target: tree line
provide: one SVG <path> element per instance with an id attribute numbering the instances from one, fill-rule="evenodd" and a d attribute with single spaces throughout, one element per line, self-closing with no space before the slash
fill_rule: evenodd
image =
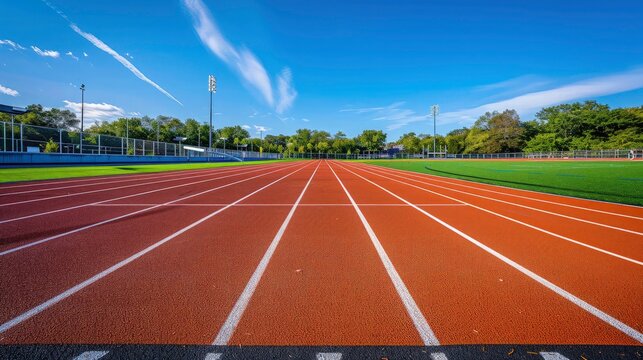
<path id="1" fill-rule="evenodd" d="M 453 130 L 445 136 L 437 135 L 435 141 L 439 150 L 445 148 L 451 153 L 459 154 L 580 150 L 643 148 L 643 106 L 638 107 L 609 109 L 609 106 L 592 101 L 586 101 L 547 107 L 538 112 L 533 120 L 522 121 L 516 111 L 511 109 L 500 112 L 488 112 L 479 117 L 472 126 Z M 387 134 L 380 130 L 365 130 L 353 139 L 340 130 L 332 135 L 324 130 L 299 129 L 293 135 L 269 134 L 262 139 L 252 136 L 247 129 L 237 125 L 213 129 L 213 145 L 218 147 L 237 148 L 286 154 L 319 153 L 355 154 L 380 151 L 396 147 L 402 152 L 416 154 L 425 151 L 433 151 L 433 139 L 432 135 L 410 132 L 402 135 L 397 141 L 387 142 Z M 173 143 L 176 137 L 185 137 L 184 144 L 207 147 L 209 126 L 192 119 L 181 120 L 177 118 L 162 115 L 152 118 L 147 116 L 123 118 L 95 123 L 85 130 L 92 133 Z M 45 109 L 40 105 L 29 105 L 27 114 L 16 116 L 16 121 L 32 125 L 77 130 L 80 122 L 72 111 L 53 108 Z M 9 115 L 0 114 L 0 120 L 9 121 Z"/>

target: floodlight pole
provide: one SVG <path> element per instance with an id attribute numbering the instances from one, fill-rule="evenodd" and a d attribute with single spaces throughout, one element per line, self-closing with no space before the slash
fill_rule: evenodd
<path id="1" fill-rule="evenodd" d="M 439 111 L 439 105 L 434 105 L 431 107 L 431 111 L 433 116 L 434 134 L 433 132 L 433 146 L 434 158 L 436 158 L 436 117 Z"/>
<path id="2" fill-rule="evenodd" d="M 208 87 L 210 94 L 210 108 L 209 119 L 210 123 L 209 134 L 209 149 L 213 148 L 212 147 L 212 96 L 216 91 L 216 79 L 214 75 L 209 75 L 209 82 Z"/>
<path id="3" fill-rule="evenodd" d="M 85 85 L 81 84 L 80 88 L 81 92 L 81 121 L 80 142 L 80 152 L 82 155 L 83 151 L 83 143 L 84 123 L 84 97 Z"/>
<path id="4" fill-rule="evenodd" d="M 201 147 L 200 129 L 200 125 L 199 123 L 198 130 L 198 147 Z"/>

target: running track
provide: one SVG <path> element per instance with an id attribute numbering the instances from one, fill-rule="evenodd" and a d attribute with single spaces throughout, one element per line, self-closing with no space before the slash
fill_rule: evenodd
<path id="1" fill-rule="evenodd" d="M 356 345 L 441 346 L 421 353 L 431 359 L 453 358 L 456 350 L 442 345 L 490 344 L 520 344 L 516 354 L 533 354 L 549 360 L 575 353 L 573 348 L 550 352 L 528 345 L 624 345 L 613 351 L 637 351 L 643 342 L 643 208 L 524 191 L 349 162 L 309 161 L 191 171 L 0 185 L 0 344 L 0 353 L 33 357 L 44 348 L 32 344 L 69 344 L 66 350 L 46 348 L 45 354 L 74 358 L 75 352 L 106 359 L 119 353 L 103 344 L 183 344 L 216 345 L 199 349 L 195 354 L 225 359 L 225 345 L 288 345 L 311 346 L 318 359 L 336 359 Z M 244 357 L 270 349 L 249 347 Z M 79 344 L 102 344 L 90 348 Z"/>

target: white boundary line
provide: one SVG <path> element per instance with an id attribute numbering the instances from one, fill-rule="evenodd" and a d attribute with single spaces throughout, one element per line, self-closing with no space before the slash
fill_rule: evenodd
<path id="1" fill-rule="evenodd" d="M 413 298 L 404 282 L 397 271 L 370 225 L 353 198 L 345 186 L 332 167 L 328 165 L 347 196 L 361 221 L 373 244 L 382 262 L 384 267 L 408 313 L 425 346 L 436 346 L 440 345 L 439 341 Z"/>
<path id="2" fill-rule="evenodd" d="M 293 205 L 285 219 L 266 251 L 258 265 L 232 309 L 223 325 L 221 327 L 212 344 L 215 345 L 227 345 L 243 315 L 264 273 L 296 210 L 298 205 L 303 197 L 319 168 L 321 161 L 319 161 L 315 169 L 302 190 L 299 196 Z"/>
<path id="3" fill-rule="evenodd" d="M 567 237 L 518 220 L 472 204 L 428 189 L 399 180 L 394 179 L 378 173 L 369 171 L 358 167 L 359 170 L 368 173 L 418 189 L 427 192 L 456 201 L 468 206 L 519 224 L 555 237 L 596 251 L 642 266 L 643 262 L 591 245 Z"/>
<path id="4" fill-rule="evenodd" d="M 208 171 L 208 173 L 201 175 L 194 175 L 186 177 L 175 178 L 162 180 L 143 183 L 137 184 L 126 185 L 101 189 L 92 190 L 75 193 L 52 196 L 32 199 L 0 204 L 0 207 L 5 207 L 9 206 L 36 202 L 49 200 L 76 196 L 96 193 L 100 192 L 116 190 L 127 188 L 149 185 L 159 183 L 182 180 L 188 178 L 193 178 L 209 176 L 215 175 L 212 172 Z M 233 169 L 224 173 L 245 173 L 246 168 L 241 168 L 237 169 Z"/>
<path id="5" fill-rule="evenodd" d="M 230 186 L 257 178 L 291 167 L 282 168 L 269 172 L 264 173 L 248 178 L 237 181 L 213 188 L 197 193 L 161 204 L 139 210 L 112 218 L 88 225 L 55 235 L 6 250 L 0 252 L 0 257 L 40 244 L 68 235 L 86 230 L 91 228 L 109 223 L 138 214 L 145 212 L 170 204 L 190 198 L 198 196 Z"/>
<path id="6" fill-rule="evenodd" d="M 362 179 L 372 184 L 398 199 L 408 204 L 424 215 L 477 246 L 488 253 L 554 292 L 591 314 L 635 340 L 643 344 L 643 336 L 640 332 L 597 308 L 528 269 L 491 248 L 440 219 L 415 205 L 391 191 L 360 175 L 340 165 L 341 167 Z"/>
<path id="7" fill-rule="evenodd" d="M 37 213 L 3 220 L 0 220 L 0 224 L 2 224 L 51 214 L 66 211 L 72 210 L 88 206 L 93 206 L 106 203 L 111 201 L 115 201 L 133 197 L 145 195 L 156 192 L 164 191 L 180 187 L 188 186 L 192 185 L 236 176 L 245 175 L 259 171 L 266 170 L 262 168 L 260 169 L 256 169 L 243 172 L 234 172 L 231 174 L 228 172 L 224 173 L 229 175 L 210 178 L 194 182 L 184 183 L 163 188 L 140 192 L 132 194 L 104 200 L 96 202 L 87 203 L 64 208 Z M 275 167 L 278 169 L 284 169 L 295 165 L 290 165 L 281 167 L 283 166 Z M 203 176 L 216 176 L 220 174 L 209 174 Z M 172 180 L 165 180 L 160 182 L 171 181 Z M 175 180 L 184 180 L 182 179 L 172 179 Z M 151 204 L 150 206 L 155 205 L 159 205 L 157 204 Z M 193 178 L 202 176 L 194 176 Z"/>
<path id="8" fill-rule="evenodd" d="M 640 206 L 629 204 L 620 203 L 601 200 L 591 199 L 571 196 L 569 195 L 564 195 L 548 193 L 531 190 L 516 188 L 500 185 L 484 183 L 480 183 L 473 181 L 461 179 L 453 178 L 437 175 L 421 173 L 406 170 L 396 169 L 397 170 L 410 173 L 424 175 L 428 177 L 436 177 L 448 180 L 456 180 L 465 182 L 473 184 L 479 184 L 511 190 L 522 191 L 537 194 L 550 196 L 555 197 L 562 197 L 574 200 L 596 202 L 610 205 L 627 207 L 640 208 Z M 384 166 L 361 163 L 368 166 L 374 166 L 384 168 Z"/>
<path id="9" fill-rule="evenodd" d="M 141 257 L 182 234 L 224 211 L 234 204 L 238 203 L 269 187 L 278 182 L 307 167 L 309 165 L 305 165 L 294 171 L 242 197 L 223 208 L 217 210 L 185 227 L 140 251 L 93 276 L 55 296 L 35 307 L 27 311 L 0 325 L 0 334 L 4 332 L 42 312 L 61 301 L 71 296 Z"/>
<path id="10" fill-rule="evenodd" d="M 458 183 L 459 182 L 441 180 L 443 177 L 404 170 L 373 165 L 365 164 L 369 167 L 380 169 L 383 171 L 387 170 L 393 172 L 408 174 L 416 178 L 420 178 L 446 184 L 483 191 L 507 196 L 520 198 L 532 201 L 547 203 L 559 206 L 569 207 L 586 211 L 595 212 L 616 216 L 635 219 L 643 221 L 643 217 L 636 216 L 617 213 L 568 204 L 525 196 L 492 190 Z M 545 193 L 540 194 L 559 196 L 560 195 Z M 508 188 L 506 189 L 521 190 L 523 189 Z M 433 176 L 441 178 L 439 179 L 432 179 Z M 485 185 L 490 185 L 492 184 L 479 183 Z M 585 199 L 577 198 L 580 200 L 587 200 Z M 462 180 L 460 179 L 451 179 L 454 180 Z"/>
<path id="11" fill-rule="evenodd" d="M 643 236 L 643 232 L 636 231 L 605 224 L 566 215 L 525 205 L 515 203 L 507 201 L 459 190 L 446 187 L 413 179 L 407 179 L 409 180 L 425 184 L 431 186 L 476 197 L 498 202 L 506 204 L 552 215 L 565 218 L 576 221 L 607 228 L 614 230 L 625 232 L 640 236 Z M 403 176 L 382 171 L 390 175 L 403 178 Z"/>

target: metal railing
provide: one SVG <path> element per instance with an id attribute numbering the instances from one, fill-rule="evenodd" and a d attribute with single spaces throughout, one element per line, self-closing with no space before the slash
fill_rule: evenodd
<path id="1" fill-rule="evenodd" d="M 326 153 L 312 152 L 284 154 L 286 158 L 320 159 L 348 159 L 352 160 L 365 159 L 628 159 L 633 157 L 637 159 L 643 159 L 643 149 L 618 149 L 616 150 L 575 150 L 565 151 L 531 152 L 497 153 L 485 154 L 454 154 L 442 152 L 414 153 L 378 151 L 370 152 L 364 152 L 357 154 L 350 154 L 330 152 Z"/>
<path id="2" fill-rule="evenodd" d="M 82 138 L 82 147 L 80 132 L 61 129 L 37 126 L 19 123 L 0 122 L 0 152 L 54 153 L 65 154 L 153 156 L 203 157 L 230 158 L 241 160 L 248 158 L 254 158 L 277 159 L 281 158 L 281 154 L 260 152 L 202 148 L 205 151 L 193 151 L 186 149 L 184 144 L 169 143 L 84 132 Z"/>

